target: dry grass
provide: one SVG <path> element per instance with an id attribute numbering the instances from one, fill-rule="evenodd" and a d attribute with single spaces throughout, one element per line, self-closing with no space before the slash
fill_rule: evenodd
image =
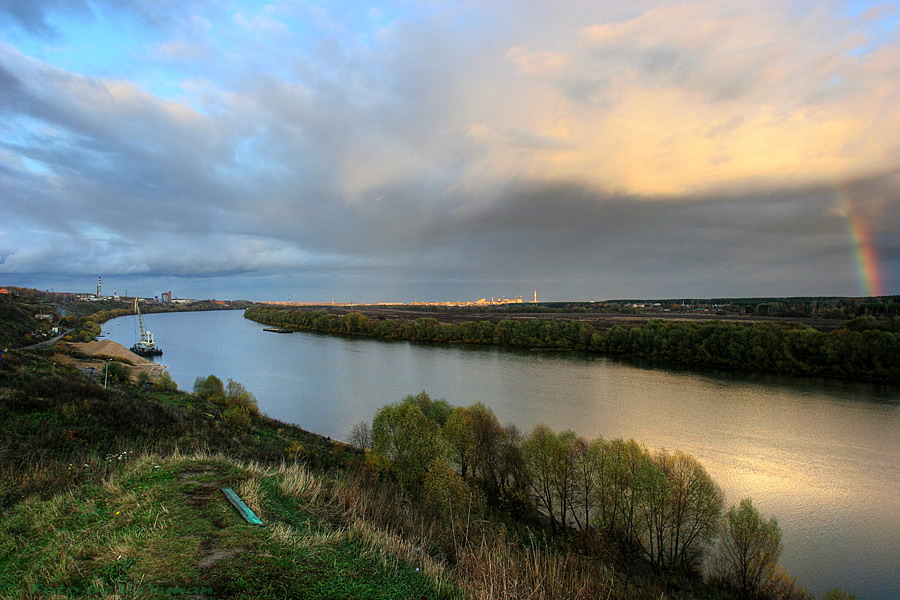
<path id="1" fill-rule="evenodd" d="M 534 546 L 523 548 L 511 546 L 496 536 L 486 535 L 480 543 L 470 545 L 460 552 L 457 570 L 460 575 L 459 581 L 468 597 L 486 600 L 551 600 L 559 598 L 578 599 L 595 599 L 610 598 L 613 593 L 613 574 L 605 566 L 570 553 L 555 553 L 542 550 Z"/>
<path id="2" fill-rule="evenodd" d="M 417 565 L 436 581 L 458 586 L 471 600 L 589 600 L 612 598 L 615 593 L 615 578 L 612 570 L 601 563 L 572 553 L 544 549 L 536 544 L 524 547 L 512 541 L 502 528 L 488 522 L 473 519 L 471 513 L 445 515 L 441 520 L 412 500 L 401 490 L 386 484 L 361 477 L 334 488 L 335 500 L 347 516 L 351 530 L 370 542 L 374 552 L 380 552 L 383 560 L 405 559 Z"/>
<path id="3" fill-rule="evenodd" d="M 321 480 L 313 475 L 304 467 L 298 464 L 289 464 L 280 466 L 277 472 L 282 476 L 280 483 L 281 490 L 288 496 L 298 501 L 301 509 L 307 508 L 322 499 L 323 486 Z"/>

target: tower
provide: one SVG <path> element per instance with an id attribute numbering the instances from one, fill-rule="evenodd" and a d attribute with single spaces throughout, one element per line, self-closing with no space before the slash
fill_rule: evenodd
<path id="1" fill-rule="evenodd" d="M 98 275 L 97 290 L 96 294 L 97 298 L 102 297 L 102 277 Z"/>
<path id="2" fill-rule="evenodd" d="M 534 298 L 533 302 L 536 303 L 538 302 L 538 296 L 536 288 L 534 291 Z"/>

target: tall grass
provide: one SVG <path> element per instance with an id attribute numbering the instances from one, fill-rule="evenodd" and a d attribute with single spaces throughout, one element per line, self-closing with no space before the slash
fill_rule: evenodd
<path id="1" fill-rule="evenodd" d="M 497 522 L 475 519 L 470 512 L 444 514 L 444 519 L 413 500 L 402 488 L 362 474 L 344 481 L 333 489 L 335 501 L 341 506 L 353 529 L 372 541 L 375 547 L 386 549 L 388 556 L 399 556 L 417 562 L 434 578 L 453 580 L 465 593 L 465 597 L 474 600 L 552 599 L 593 600 L 613 597 L 616 588 L 613 570 L 599 562 L 534 541 L 523 546 Z"/>

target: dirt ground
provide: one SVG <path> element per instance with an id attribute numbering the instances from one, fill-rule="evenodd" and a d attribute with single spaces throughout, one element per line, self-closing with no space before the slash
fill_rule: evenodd
<path id="1" fill-rule="evenodd" d="M 488 310 L 480 312 L 460 312 L 444 310 L 411 310 L 395 307 L 371 305 L 337 306 L 325 305 L 321 306 L 304 306 L 303 310 L 324 310 L 333 314 L 345 314 L 355 310 L 371 318 L 386 318 L 403 321 L 410 321 L 419 318 L 434 318 L 441 322 L 456 323 L 467 321 L 489 321 L 495 323 L 505 319 L 514 320 L 529 320 L 533 319 L 552 320 L 579 321 L 591 323 L 598 330 L 606 330 L 618 324 L 641 324 L 653 319 L 659 319 L 700 322 L 714 320 L 751 323 L 756 322 L 784 322 L 803 323 L 824 332 L 836 329 L 844 322 L 840 320 L 795 317 L 791 318 L 736 315 L 718 315 L 711 313 L 688 312 L 684 313 L 647 311 L 639 314 L 567 312 L 505 312 Z"/>
<path id="2" fill-rule="evenodd" d="M 92 342 L 82 343 L 66 343 L 69 347 L 78 353 L 90 357 L 85 359 L 64 355 L 57 355 L 58 360 L 75 366 L 80 369 L 86 369 L 91 366 L 95 367 L 97 373 L 101 373 L 107 357 L 124 363 L 130 381 L 135 382 L 141 372 L 145 372 L 149 374 L 152 381 L 158 378 L 165 369 L 165 366 L 146 359 L 130 351 L 118 343 L 108 340 L 97 340 Z"/>

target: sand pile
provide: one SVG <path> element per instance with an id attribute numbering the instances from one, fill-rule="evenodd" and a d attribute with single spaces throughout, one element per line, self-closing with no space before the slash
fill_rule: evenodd
<path id="1" fill-rule="evenodd" d="M 146 359 L 130 351 L 123 346 L 110 340 L 97 340 L 85 343 L 68 343 L 73 349 L 87 356 L 117 359 L 131 363 L 133 366 L 126 365 L 129 377 L 134 382 L 140 372 L 147 372 L 154 380 L 165 370 L 165 366 Z M 99 366 L 103 363 L 88 362 L 81 365 L 81 361 L 75 361 L 79 367 L 90 366 Z"/>
<path id="2" fill-rule="evenodd" d="M 147 363 L 151 362 L 136 354 L 130 351 L 123 346 L 110 340 L 96 340 L 85 343 L 72 343 L 71 346 L 81 353 L 91 356 L 96 356 L 100 355 L 124 360 L 136 364 Z"/>

